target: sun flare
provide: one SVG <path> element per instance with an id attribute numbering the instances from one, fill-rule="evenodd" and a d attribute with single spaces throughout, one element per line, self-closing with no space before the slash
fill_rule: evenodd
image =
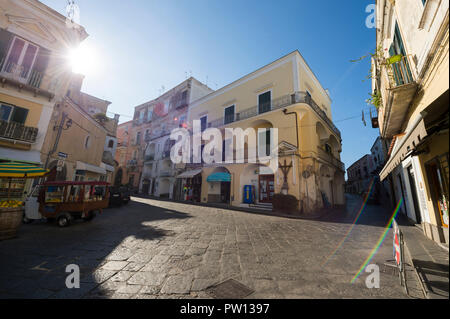
<path id="1" fill-rule="evenodd" d="M 73 48 L 69 53 L 69 61 L 71 68 L 73 72 L 85 75 L 91 75 L 98 71 L 98 61 L 95 49 L 83 43 L 76 48 Z"/>

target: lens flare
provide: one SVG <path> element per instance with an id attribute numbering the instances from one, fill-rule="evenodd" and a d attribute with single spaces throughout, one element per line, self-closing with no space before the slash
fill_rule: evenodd
<path id="1" fill-rule="evenodd" d="M 369 185 L 368 191 L 366 197 L 365 197 L 360 209 L 353 222 L 351 226 L 343 238 L 336 247 L 333 251 L 326 259 L 322 264 L 322 267 L 326 265 L 328 261 L 332 258 L 348 237 L 355 226 L 366 206 L 368 199 L 369 198 L 373 188 L 374 183 L 374 179 L 372 179 Z"/>
<path id="2" fill-rule="evenodd" d="M 397 207 L 395 208 L 394 212 L 389 221 L 384 231 L 381 235 L 378 241 L 365 261 L 362 265 L 357 273 L 353 278 L 351 281 L 352 285 L 355 281 L 360 275 L 367 265 L 371 260 L 377 252 L 385 239 L 389 230 L 390 229 L 395 218 L 398 213 L 403 202 L 403 198 L 401 198 L 398 203 Z"/>

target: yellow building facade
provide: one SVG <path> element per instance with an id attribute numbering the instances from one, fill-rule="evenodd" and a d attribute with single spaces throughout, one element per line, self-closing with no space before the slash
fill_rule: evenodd
<path id="1" fill-rule="evenodd" d="M 66 58 L 71 49 L 75 47 L 88 36 L 83 27 L 73 24 L 70 28 L 66 23 L 66 17 L 58 13 L 37 0 L 0 0 L 0 161 L 10 161 L 30 163 L 40 166 L 44 164 L 41 159 L 44 142 L 50 120 L 55 104 L 62 100 L 67 90 L 71 76 L 70 64 Z M 18 196 L 23 196 L 23 191 L 28 190 L 31 185 L 31 180 L 24 181 L 16 180 L 15 185 L 21 185 L 17 192 Z M 4 188 L 0 186 L 2 194 Z"/>
<path id="2" fill-rule="evenodd" d="M 288 187 L 287 193 L 296 197 L 299 201 L 299 210 L 305 213 L 310 213 L 327 206 L 344 205 L 344 164 L 340 161 L 341 143 L 340 131 L 333 125 L 331 117 L 331 99 L 298 51 L 295 51 L 199 99 L 190 105 L 188 118 L 191 129 L 194 120 L 200 120 L 203 131 L 209 128 L 219 128 L 225 138 L 225 128 L 255 129 L 258 148 L 266 148 L 270 140 L 275 148 L 280 166 L 290 167 L 286 175 L 280 167 L 274 169 L 258 161 L 254 164 L 249 157 L 248 138 L 244 147 L 245 163 L 222 163 L 202 164 L 201 202 L 219 202 L 237 206 L 270 206 L 274 195 L 281 192 L 286 178 Z M 253 200 L 251 204 L 248 200 L 248 194 L 244 195 L 244 190 L 251 186 Z M 277 129 L 278 134 L 265 133 L 259 134 L 258 129 Z M 235 152 L 238 144 L 233 144 Z M 222 181 L 218 176 L 225 177 Z"/>

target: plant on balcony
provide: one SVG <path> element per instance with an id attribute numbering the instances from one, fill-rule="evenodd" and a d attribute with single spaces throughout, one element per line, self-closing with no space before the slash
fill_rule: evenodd
<path id="1" fill-rule="evenodd" d="M 280 194 L 274 194 L 272 202 L 274 210 L 277 211 L 291 214 L 297 212 L 298 212 L 299 202 L 299 201 L 295 196 L 291 195 L 287 195 L 279 193 Z"/>
<path id="2" fill-rule="evenodd" d="M 110 119 L 105 115 L 107 114 L 102 113 L 98 113 L 93 116 L 93 117 L 95 120 L 101 124 L 107 123 L 106 122 Z"/>
<path id="3" fill-rule="evenodd" d="M 366 100 L 366 103 L 372 105 L 378 110 L 379 108 L 382 104 L 382 99 L 380 91 L 376 90 L 372 93 L 369 93 L 370 96 L 371 97 Z"/>

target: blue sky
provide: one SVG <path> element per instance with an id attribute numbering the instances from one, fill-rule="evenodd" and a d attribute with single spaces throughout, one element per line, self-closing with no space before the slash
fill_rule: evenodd
<path id="1" fill-rule="evenodd" d="M 267 64 L 296 49 L 300 51 L 324 87 L 329 89 L 333 102 L 332 107 L 333 119 L 342 133 L 343 144 L 342 161 L 348 166 L 368 152 L 378 134 L 378 129 L 371 129 L 366 101 L 371 86 L 369 81 L 362 82 L 368 74 L 369 60 L 353 64 L 349 61 L 375 50 L 375 31 L 366 27 L 366 7 L 375 0 L 319 1 L 298 0 L 294 1 L 212 0 L 128 0 L 75 0 L 80 9 L 81 23 L 90 35 L 85 43 L 96 53 L 92 55 L 96 66 L 86 74 L 83 91 L 113 102 L 108 111 L 121 114 L 121 122 L 130 120 L 135 106 L 157 97 L 163 85 L 167 90 L 186 79 L 186 71 L 215 90 Z M 65 13 L 66 0 L 40 0 L 57 11 Z M 365 110 L 367 126 L 362 124 L 361 113 Z"/>

